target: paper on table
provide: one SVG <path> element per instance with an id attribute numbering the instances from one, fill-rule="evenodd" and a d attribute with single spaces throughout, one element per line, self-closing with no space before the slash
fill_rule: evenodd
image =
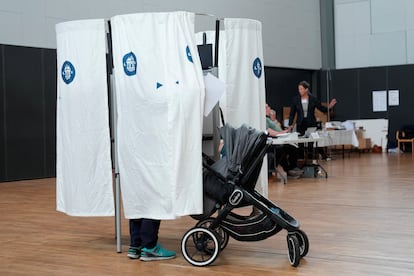
<path id="1" fill-rule="evenodd" d="M 220 99 L 224 93 L 225 87 L 225 83 L 210 73 L 208 73 L 204 78 L 206 92 L 205 93 L 204 115 L 204 116 L 208 116 L 208 115 Z"/>

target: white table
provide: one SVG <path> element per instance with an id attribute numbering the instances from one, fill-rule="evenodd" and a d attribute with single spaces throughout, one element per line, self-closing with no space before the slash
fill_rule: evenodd
<path id="1" fill-rule="evenodd" d="M 321 136 L 317 138 L 313 138 L 309 137 L 310 138 L 299 137 L 298 136 L 289 134 L 289 135 L 285 137 L 281 136 L 283 137 L 272 138 L 272 144 L 274 145 L 278 145 L 289 144 L 298 147 L 298 144 L 305 143 L 318 143 L 318 146 L 320 146 L 320 143 L 324 143 L 329 138 L 327 137 L 323 137 Z M 294 138 L 291 137 L 293 136 Z"/>
<path id="2" fill-rule="evenodd" d="M 318 142 L 318 146 L 322 147 L 326 146 L 341 145 L 353 145 L 354 147 L 358 147 L 359 143 L 354 130 L 330 130 L 328 131 L 319 131 L 318 133 L 320 137 L 322 137 L 327 138 L 322 141 Z"/>
<path id="3" fill-rule="evenodd" d="M 345 155 L 345 149 L 344 145 L 351 145 L 355 147 L 359 147 L 359 142 L 356 135 L 354 130 L 331 130 L 327 131 L 319 131 L 318 133 L 320 137 L 325 137 L 326 139 L 320 142 L 318 142 L 318 146 L 320 147 L 324 147 L 338 145 L 342 145 L 342 156 L 344 159 Z"/>

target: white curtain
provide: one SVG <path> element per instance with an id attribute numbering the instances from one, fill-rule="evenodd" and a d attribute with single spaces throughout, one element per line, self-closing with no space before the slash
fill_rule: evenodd
<path id="1" fill-rule="evenodd" d="M 228 122 L 235 126 L 246 123 L 257 129 L 265 130 L 265 90 L 264 71 L 261 22 L 249 19 L 225 18 L 224 23 L 226 58 L 225 64 L 222 69 L 224 78 L 226 85 L 226 92 L 220 104 L 224 115 Z M 263 195 L 267 196 L 268 192 L 267 165 L 266 157 L 256 187 Z"/>
<path id="2" fill-rule="evenodd" d="M 75 216 L 114 216 L 114 205 L 112 185 L 112 173 L 110 151 L 110 144 L 106 68 L 106 36 L 104 19 L 98 20 L 85 20 L 61 23 L 56 25 L 57 41 L 57 87 L 57 121 L 56 192 L 57 210 Z"/>
<path id="3" fill-rule="evenodd" d="M 219 43 L 219 57 L 218 64 L 219 78 L 226 83 L 225 95 L 220 99 L 220 106 L 223 112 L 225 121 L 235 127 L 239 127 L 243 124 L 247 124 L 257 129 L 266 130 L 265 117 L 265 89 L 262 38 L 261 22 L 249 19 L 224 18 L 224 30 L 220 32 Z M 256 188 L 266 197 L 268 192 L 267 161 L 265 157 L 263 167 Z M 215 32 L 211 31 L 207 31 L 207 43 L 214 43 Z M 198 44 L 202 44 L 202 32 L 197 34 L 197 40 Z"/>
<path id="4" fill-rule="evenodd" d="M 224 29 L 225 35 L 224 40 L 226 51 L 226 61 L 224 67 L 221 71 L 223 71 L 226 84 L 226 96 L 222 103 L 222 108 L 227 120 L 237 126 L 247 122 L 253 127 L 260 129 L 264 129 L 265 125 L 265 90 L 262 41 L 261 24 L 259 21 L 248 19 L 238 19 L 226 18 L 224 21 Z"/>
<path id="5" fill-rule="evenodd" d="M 125 217 L 130 218 L 172 219 L 177 216 L 202 213 L 202 165 L 201 154 L 202 132 L 202 118 L 204 102 L 204 87 L 201 67 L 195 42 L 194 29 L 194 14 L 185 12 L 173 12 L 171 13 L 147 13 L 116 16 L 111 19 L 114 63 L 118 116 L 117 120 L 119 168 L 121 177 L 121 186 Z"/>

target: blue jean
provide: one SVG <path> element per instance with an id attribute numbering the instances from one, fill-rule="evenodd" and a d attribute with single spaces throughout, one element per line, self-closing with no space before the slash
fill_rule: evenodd
<path id="1" fill-rule="evenodd" d="M 146 219 L 129 219 L 130 235 L 130 247 L 137 247 L 153 248 L 157 244 L 158 238 L 158 233 L 160 225 L 160 220 Z"/>

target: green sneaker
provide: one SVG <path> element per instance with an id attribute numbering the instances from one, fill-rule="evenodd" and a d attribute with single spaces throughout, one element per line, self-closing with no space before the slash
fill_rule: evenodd
<path id="1" fill-rule="evenodd" d="M 141 250 L 140 260 L 143 261 L 164 260 L 171 259 L 175 257 L 176 253 L 173 251 L 168 250 L 164 248 L 159 244 L 157 244 L 154 248 L 150 249 L 144 247 Z"/>
<path id="2" fill-rule="evenodd" d="M 131 259 L 139 259 L 140 257 L 141 251 L 141 247 L 130 247 L 128 251 L 128 252 L 127 256 Z"/>

